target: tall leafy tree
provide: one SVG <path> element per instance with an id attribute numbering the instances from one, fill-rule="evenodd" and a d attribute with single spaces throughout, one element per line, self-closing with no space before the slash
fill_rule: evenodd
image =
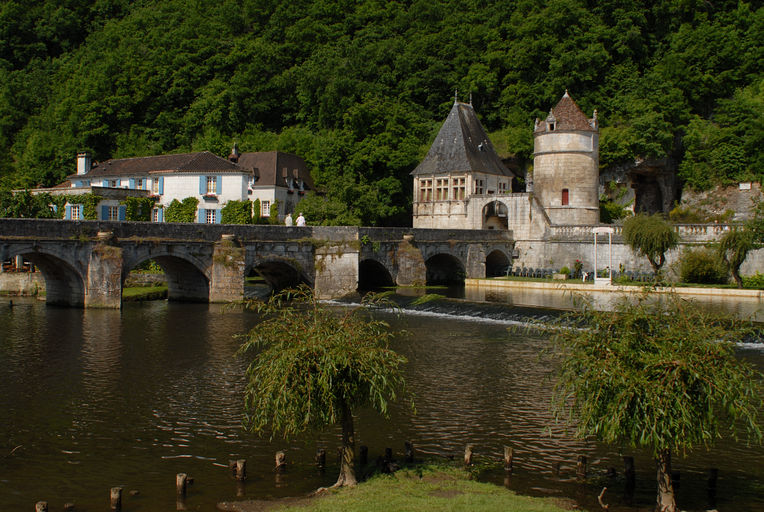
<path id="1" fill-rule="evenodd" d="M 338 424 L 342 433 L 342 457 L 339 477 L 335 486 L 354 486 L 357 482 L 354 464 L 355 450 L 355 434 L 353 411 L 365 405 L 386 416 L 389 402 L 395 400 L 404 389 L 404 381 L 401 371 L 405 358 L 387 347 L 392 333 L 386 323 L 370 317 L 366 308 L 351 309 L 344 312 L 333 311 L 318 301 L 306 287 L 295 291 L 287 291 L 274 296 L 267 302 L 250 302 L 249 306 L 266 316 L 265 320 L 251 329 L 239 353 L 253 358 L 247 370 L 247 383 L 245 389 L 245 427 L 260 434 L 268 432 L 289 437 Z"/>
<path id="2" fill-rule="evenodd" d="M 733 318 L 715 315 L 675 296 L 657 300 L 646 294 L 634 303 L 624 300 L 613 311 L 601 312 L 587 306 L 572 318 L 574 327 L 569 323 L 559 325 L 555 337 L 560 363 L 554 408 L 557 419 L 574 420 L 579 435 L 624 447 L 645 448 L 651 452 L 657 463 L 657 512 L 678 512 L 670 470 L 672 453 L 683 453 L 696 447 L 709 447 L 724 434 L 746 433 L 753 441 L 762 442 L 762 433 L 756 419 L 764 403 L 761 397 L 762 375 L 749 364 L 736 358 L 733 345 L 749 332 L 748 326 Z"/>
<path id="3" fill-rule="evenodd" d="M 718 254 L 728 269 L 739 288 L 743 288 L 743 282 L 739 272 L 740 267 L 744 262 L 749 251 L 755 248 L 755 243 L 754 234 L 751 230 L 744 228 L 734 228 L 724 233 L 719 242 Z"/>

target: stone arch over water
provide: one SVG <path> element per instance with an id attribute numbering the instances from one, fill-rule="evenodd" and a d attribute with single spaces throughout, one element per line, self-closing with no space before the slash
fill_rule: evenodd
<path id="1" fill-rule="evenodd" d="M 173 254 L 162 253 L 158 254 L 143 255 L 143 259 L 135 258 L 124 264 L 122 279 L 124 288 L 124 282 L 132 269 L 148 260 L 152 260 L 160 266 L 165 273 L 168 290 L 168 300 L 174 301 L 197 302 L 207 302 L 209 298 L 209 278 L 198 262 Z"/>
<path id="2" fill-rule="evenodd" d="M 364 259 L 359 262 L 359 272 L 358 289 L 366 291 L 387 287 L 395 286 L 394 279 L 386 267 L 380 262 L 374 259 Z"/>
<path id="3" fill-rule="evenodd" d="M 84 307 L 85 299 L 85 283 L 86 275 L 62 255 L 29 247 L 14 251 L 9 257 L 21 256 L 36 266 L 42 274 L 45 281 L 47 304 L 65 306 Z"/>
<path id="4" fill-rule="evenodd" d="M 292 263 L 281 259 L 267 259 L 258 262 L 254 262 L 246 267 L 245 272 L 245 277 L 249 277 L 257 275 L 263 278 L 263 279 L 271 289 L 271 292 L 277 292 L 284 289 L 297 287 L 301 284 L 311 285 L 310 279 Z"/>
<path id="5" fill-rule="evenodd" d="M 445 285 L 464 284 L 466 273 L 465 265 L 455 256 L 445 253 L 439 253 L 430 257 L 425 261 L 426 271 L 426 281 L 427 285 Z"/>

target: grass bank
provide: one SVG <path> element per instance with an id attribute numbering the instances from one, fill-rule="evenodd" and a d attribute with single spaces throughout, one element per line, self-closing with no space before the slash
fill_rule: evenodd
<path id="1" fill-rule="evenodd" d="M 122 297 L 122 301 L 136 301 L 159 300 L 167 299 L 168 288 L 164 285 L 160 286 L 127 287 L 123 288 Z"/>
<path id="2" fill-rule="evenodd" d="M 276 511 L 281 512 L 334 512 L 340 510 L 344 512 L 419 512 L 429 510 L 460 512 L 493 512 L 498 510 L 512 512 L 560 512 L 573 510 L 575 503 L 571 500 L 556 498 L 535 498 L 518 495 L 503 487 L 471 480 L 469 473 L 459 469 L 434 466 L 426 466 L 422 468 L 400 470 L 392 475 L 377 475 L 353 488 L 329 490 L 319 496 L 273 501 L 248 501 L 220 503 L 218 510 L 234 512 Z"/>

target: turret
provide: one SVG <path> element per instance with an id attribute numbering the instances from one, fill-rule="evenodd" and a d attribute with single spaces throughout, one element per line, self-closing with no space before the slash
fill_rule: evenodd
<path id="1" fill-rule="evenodd" d="M 599 224 L 599 198 L 598 123 L 596 109 L 592 118 L 587 118 L 566 91 L 562 98 L 543 121 L 536 119 L 534 126 L 534 149 L 533 192 L 540 202 L 553 224 Z"/>

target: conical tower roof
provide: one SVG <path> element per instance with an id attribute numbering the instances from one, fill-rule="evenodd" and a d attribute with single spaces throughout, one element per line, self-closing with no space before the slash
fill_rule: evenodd
<path id="1" fill-rule="evenodd" d="M 550 110 L 550 114 L 545 121 L 555 123 L 555 131 L 596 131 L 596 110 L 594 118 L 589 119 L 578 106 L 570 96 L 566 90 L 563 96 L 555 107 Z M 537 122 L 535 132 L 546 131 L 545 125 Z"/>
<path id="2" fill-rule="evenodd" d="M 504 165 L 494 149 L 471 104 L 456 101 L 441 128 L 434 142 L 422 162 L 412 171 L 411 175 L 432 174 L 440 174 L 460 172 L 478 172 L 497 175 L 514 177 L 513 173 Z"/>

